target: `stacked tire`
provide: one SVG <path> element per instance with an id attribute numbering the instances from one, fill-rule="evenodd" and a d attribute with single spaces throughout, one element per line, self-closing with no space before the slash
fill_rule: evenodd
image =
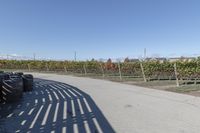
<path id="1" fill-rule="evenodd" d="M 13 102 L 18 100 L 22 97 L 23 89 L 23 84 L 22 79 L 11 79 L 7 80 L 4 80 L 2 84 L 2 95 L 3 101 L 8 102 Z"/>
<path id="2" fill-rule="evenodd" d="M 26 93 L 28 91 L 32 91 L 33 89 L 33 76 L 29 74 L 25 74 L 27 75 L 22 75 L 22 80 L 23 78 L 24 87 L 23 89 Z"/>
<path id="3" fill-rule="evenodd" d="M 31 75 L 25 75 L 22 73 L 0 73 L 0 97 L 1 101 L 3 101 L 7 103 L 12 102 L 18 101 L 22 96 L 23 95 L 23 91 L 32 91 L 33 87 L 33 76 Z"/>
<path id="4" fill-rule="evenodd" d="M 4 100 L 3 99 L 2 89 L 2 85 L 4 80 L 8 80 L 9 79 L 9 75 L 5 74 L 7 73 L 2 73 L 1 71 L 0 76 L 0 101 Z"/>

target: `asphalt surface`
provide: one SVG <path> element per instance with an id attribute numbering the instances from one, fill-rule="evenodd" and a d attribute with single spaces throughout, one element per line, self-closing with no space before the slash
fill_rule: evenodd
<path id="1" fill-rule="evenodd" d="M 1 118 L 0 124 L 5 126 L 4 130 L 8 132 L 14 131 L 23 132 L 21 131 L 34 132 L 67 132 L 92 132 L 103 132 L 110 133 L 114 132 L 123 133 L 200 133 L 200 98 L 197 97 L 162 91 L 129 85 L 122 84 L 108 81 L 86 78 L 51 74 L 39 74 L 35 73 L 34 76 L 37 78 L 35 86 L 34 94 L 24 94 L 24 100 L 5 116 Z M 55 111 L 58 105 L 59 104 L 58 110 L 61 110 L 56 121 L 52 121 L 55 115 Z M 34 105 L 36 109 L 35 114 L 31 115 L 29 119 L 27 115 L 29 114 Z M 10 130 L 7 126 L 11 121 L 15 123 Z M 48 93 L 35 95 L 36 92 L 41 93 L 41 90 Z M 9 117 L 13 112 L 17 114 L 15 117 L 11 116 Z M 35 102 L 36 98 L 39 101 L 37 105 Z M 49 94 L 52 95 L 52 99 L 49 98 Z M 65 110 L 67 110 L 67 114 L 65 115 Z M 20 105 L 24 107 L 16 107 Z M 25 106 L 29 103 L 28 107 Z M 17 119 L 20 119 L 18 123 Z M 55 92 L 58 96 L 56 97 Z"/>

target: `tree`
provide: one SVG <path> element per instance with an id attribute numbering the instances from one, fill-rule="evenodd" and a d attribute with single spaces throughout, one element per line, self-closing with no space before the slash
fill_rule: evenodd
<path id="1" fill-rule="evenodd" d="M 127 56 L 127 59 L 126 57 L 124 61 L 125 63 L 130 62 L 130 60 Z"/>

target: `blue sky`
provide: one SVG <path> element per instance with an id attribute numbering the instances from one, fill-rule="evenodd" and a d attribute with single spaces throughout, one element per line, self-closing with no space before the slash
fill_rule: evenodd
<path id="1" fill-rule="evenodd" d="M 200 55 L 200 1 L 190 0 L 0 0 L 0 54 L 16 54 L 26 56 L 32 56 L 35 52 L 37 57 L 57 59 L 73 59 L 74 55 L 74 51 L 77 51 L 77 58 L 81 60 L 95 58 L 95 59 L 104 58 L 138 57 L 141 57 L 143 53 L 143 49 L 146 48 L 148 56 L 177 56 L 186 55 L 190 56 L 195 55 Z"/>

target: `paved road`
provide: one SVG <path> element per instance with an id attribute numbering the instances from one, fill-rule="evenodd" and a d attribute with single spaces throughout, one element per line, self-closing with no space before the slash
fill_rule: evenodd
<path id="1" fill-rule="evenodd" d="M 117 83 L 108 81 L 77 77 L 51 74 L 42 74 L 34 73 L 35 78 L 34 83 L 34 90 L 23 94 L 23 99 L 15 103 L 9 104 L 0 103 L 0 133 L 7 133 L 51 133 L 112 133 L 116 132 L 121 133 L 199 133 L 200 129 L 200 98 L 191 96 L 156 90 Z"/>
<path id="2" fill-rule="evenodd" d="M 102 112 L 102 113 L 116 132 L 123 133 L 200 133 L 200 98 L 191 96 L 185 95 L 162 91 L 150 89 L 134 86 L 117 83 L 101 80 L 69 76 L 56 75 L 52 74 L 34 74 L 35 77 L 45 79 L 57 81 L 72 85 L 76 87 L 87 94 L 93 99 L 97 106 Z"/>
<path id="3" fill-rule="evenodd" d="M 0 133 L 105 133 L 103 132 L 113 133 L 115 132 L 92 98 L 86 93 L 75 87 L 65 83 L 50 80 L 35 78 L 33 86 L 33 91 L 29 92 L 24 92 L 21 100 L 10 103 L 0 103 Z"/>

